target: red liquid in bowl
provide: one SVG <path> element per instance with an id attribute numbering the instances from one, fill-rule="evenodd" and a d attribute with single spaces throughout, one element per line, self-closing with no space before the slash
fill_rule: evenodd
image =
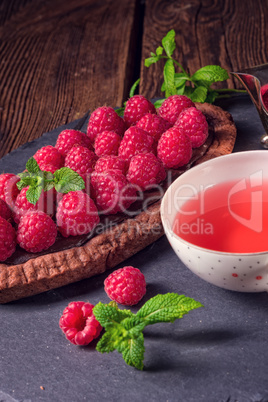
<path id="1" fill-rule="evenodd" d="M 261 91 L 262 101 L 266 109 L 268 110 L 268 84 L 265 85 L 261 87 Z"/>
<path id="2" fill-rule="evenodd" d="M 236 253 L 246 253 L 263 252 L 268 250 L 268 181 L 263 182 L 246 180 L 227 182 L 197 192 L 193 191 L 193 197 L 185 202 L 177 214 L 173 226 L 173 231 L 181 238 L 192 244 L 205 248 L 217 251 Z"/>

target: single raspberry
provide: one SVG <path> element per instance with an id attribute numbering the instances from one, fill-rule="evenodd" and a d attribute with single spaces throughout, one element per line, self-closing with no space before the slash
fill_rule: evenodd
<path id="1" fill-rule="evenodd" d="M 190 161 L 192 154 L 192 149 L 191 142 L 188 136 L 181 131 L 180 129 L 172 127 L 164 133 L 162 135 L 158 143 L 157 152 L 158 157 L 163 163 L 166 168 L 173 168 L 175 169 L 186 164 Z"/>
<path id="2" fill-rule="evenodd" d="M 10 221 L 12 218 L 12 213 L 10 208 L 4 200 L 0 199 L 0 216 L 8 221 Z"/>
<path id="3" fill-rule="evenodd" d="M 97 157 L 94 152 L 85 147 L 76 145 L 72 148 L 71 149 L 66 156 L 64 166 L 70 168 L 76 172 L 86 181 L 86 177 L 91 173 L 93 172 L 95 164 L 97 160 Z"/>
<path id="4" fill-rule="evenodd" d="M 0 261 L 4 261 L 8 258 L 15 252 L 16 246 L 16 232 L 12 225 L 6 220 L 4 218 L 0 217 Z"/>
<path id="5" fill-rule="evenodd" d="M 14 174 L 8 173 L 2 173 L 4 174 L 0 174 L 0 199 L 2 199 L 12 208 L 13 208 L 16 198 L 19 193 L 19 191 L 17 185 L 16 185 L 20 178 Z"/>
<path id="6" fill-rule="evenodd" d="M 72 302 L 65 308 L 61 317 L 59 321 L 59 325 L 68 340 L 72 343 L 76 345 L 83 346 L 88 345 L 91 341 L 99 336 L 101 332 L 102 327 L 95 317 L 92 310 L 93 310 L 94 305 L 81 301 L 76 302 Z"/>
<path id="7" fill-rule="evenodd" d="M 127 266 L 113 272 L 105 279 L 104 284 L 104 288 L 109 298 L 115 301 L 120 304 L 125 305 L 131 306 L 137 304 L 142 298 L 146 292 L 146 283 L 145 278 L 141 271 L 137 268 L 131 266 Z"/>
<path id="8" fill-rule="evenodd" d="M 33 156 L 36 161 L 38 164 L 40 169 L 43 170 L 49 171 L 53 173 L 57 170 L 64 166 L 64 158 L 62 154 L 58 151 L 58 149 L 50 145 L 43 147 L 36 152 Z"/>
<path id="9" fill-rule="evenodd" d="M 127 129 L 125 133 L 118 150 L 118 156 L 129 163 L 131 158 L 136 154 L 143 153 L 154 152 L 155 146 L 155 142 L 152 136 L 148 134 L 142 129 L 138 127 L 134 126 Z"/>
<path id="10" fill-rule="evenodd" d="M 61 200 L 58 205 L 56 216 L 56 218 L 58 229 L 64 237 L 81 235 L 90 233 L 100 221 L 97 209 L 95 204 L 93 200 L 87 194 L 82 191 L 71 191 L 63 196 Z"/>
<path id="11" fill-rule="evenodd" d="M 128 182 L 126 178 L 121 171 L 117 170 L 109 170 L 102 173 L 97 172 L 93 172 L 91 178 L 91 182 L 93 190 L 93 197 L 96 203 L 98 209 L 104 214 L 115 214 L 118 212 L 124 212 L 136 199 L 136 189 Z"/>
<path id="12" fill-rule="evenodd" d="M 192 148 L 197 148 L 201 146 L 206 140 L 208 136 L 208 124 L 206 118 L 202 112 L 195 107 L 191 107 L 183 111 L 179 116 L 173 127 L 176 127 L 183 131 L 191 140 Z"/>
<path id="13" fill-rule="evenodd" d="M 156 114 L 156 110 L 154 105 L 142 95 L 135 95 L 129 99 L 128 100 L 125 107 L 124 114 L 124 119 L 127 124 L 128 127 L 132 126 L 130 125 L 135 125 L 141 118 L 143 116 L 148 113 Z"/>
<path id="14" fill-rule="evenodd" d="M 29 202 L 26 196 L 29 186 L 23 188 L 17 197 L 14 205 L 13 212 L 14 221 L 18 224 L 22 216 L 29 212 L 34 211 L 40 211 L 44 212 L 49 215 L 53 215 L 55 211 L 55 197 L 56 197 L 54 189 L 52 189 L 46 192 L 42 191 L 40 197 L 36 203 L 37 204 L 33 204 Z"/>
<path id="15" fill-rule="evenodd" d="M 168 121 L 157 115 L 148 113 L 149 114 L 145 114 L 137 123 L 136 126 L 143 129 L 157 141 L 158 141 L 163 132 L 164 132 L 173 126 Z"/>
<path id="16" fill-rule="evenodd" d="M 96 155 L 99 157 L 107 155 L 116 155 L 118 154 L 118 150 L 122 137 L 115 132 L 113 131 L 103 131 L 97 135 L 94 146 Z"/>
<path id="17" fill-rule="evenodd" d="M 56 239 L 57 233 L 57 228 L 55 223 L 50 216 L 41 211 L 31 211 L 26 214 L 21 218 L 18 226 L 17 235 L 17 239 L 19 246 L 29 252 L 34 253 L 40 252 L 46 250 L 54 244 Z"/>
<path id="18" fill-rule="evenodd" d="M 115 131 L 118 135 L 123 136 L 125 129 L 125 123 L 123 119 L 118 115 L 112 107 L 103 106 L 96 109 L 91 115 L 88 123 L 87 130 L 87 134 L 93 144 L 97 135 L 103 131 Z"/>
<path id="19" fill-rule="evenodd" d="M 127 170 L 127 165 L 125 161 L 114 155 L 108 155 L 106 156 L 100 157 L 97 161 L 95 167 L 95 171 L 98 172 L 104 172 L 108 170 L 114 169 L 119 170 L 125 175 Z"/>
<path id="20" fill-rule="evenodd" d="M 154 154 L 150 153 L 140 154 L 136 155 L 131 159 L 128 172 L 126 177 L 129 182 L 141 188 L 142 191 L 147 189 L 151 186 L 155 184 L 159 183 L 164 180 L 166 176 L 166 172 L 162 162 L 160 162 Z"/>
<path id="21" fill-rule="evenodd" d="M 58 137 L 56 143 L 55 148 L 57 148 L 60 153 L 65 157 L 70 150 L 74 145 L 80 145 L 88 148 L 92 150 L 92 147 L 90 139 L 88 138 L 86 134 L 80 131 L 75 130 L 71 129 L 66 129 L 61 132 Z"/>
<path id="22" fill-rule="evenodd" d="M 158 114 L 163 118 L 168 121 L 173 125 L 176 121 L 182 111 L 190 107 L 195 107 L 194 103 L 186 96 L 184 95 L 172 95 L 167 98 L 163 103 L 158 110 Z"/>

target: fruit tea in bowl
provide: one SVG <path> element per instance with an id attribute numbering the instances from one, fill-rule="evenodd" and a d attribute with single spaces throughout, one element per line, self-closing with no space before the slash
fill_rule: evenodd
<path id="1" fill-rule="evenodd" d="M 260 292 L 268 290 L 268 155 L 266 150 L 261 151 L 250 151 L 235 153 L 210 160 L 191 169 L 183 174 L 169 187 L 164 196 L 161 205 L 161 217 L 166 235 L 176 254 L 189 269 L 203 279 L 213 284 L 226 289 L 245 292 Z"/>

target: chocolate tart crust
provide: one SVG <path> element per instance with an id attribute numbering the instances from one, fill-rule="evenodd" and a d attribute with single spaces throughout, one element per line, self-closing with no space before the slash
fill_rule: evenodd
<path id="1" fill-rule="evenodd" d="M 6 303 L 53 289 L 102 273 L 114 267 L 160 238 L 164 233 L 160 216 L 160 209 L 161 199 L 152 204 L 144 211 L 132 218 L 126 219 L 120 223 L 87 241 L 84 245 L 35 257 L 21 264 L 14 265 L 0 264 L 0 304 Z M 196 107 L 204 113 L 213 132 L 213 139 L 205 153 L 193 163 L 198 164 L 215 157 L 231 153 L 236 139 L 236 128 L 231 115 L 219 107 L 207 103 L 202 104 L 196 103 Z"/>

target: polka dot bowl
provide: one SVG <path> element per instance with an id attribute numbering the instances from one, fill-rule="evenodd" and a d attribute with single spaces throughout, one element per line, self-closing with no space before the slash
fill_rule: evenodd
<path id="1" fill-rule="evenodd" d="M 217 286 L 230 290 L 244 292 L 260 292 L 268 290 L 268 239 L 267 242 L 267 251 L 247 253 L 233 253 L 216 251 L 198 246 L 187 241 L 175 234 L 173 230 L 175 218 L 182 205 L 203 189 L 208 187 L 227 182 L 231 180 L 237 183 L 257 177 L 260 182 L 268 181 L 268 150 L 261 150 L 259 151 L 248 151 L 235 153 L 210 160 L 194 167 L 184 173 L 170 185 L 162 200 L 161 207 L 161 217 L 165 233 L 173 249 L 181 261 L 194 273 L 204 280 Z M 255 190 L 252 186 L 252 195 Z"/>

